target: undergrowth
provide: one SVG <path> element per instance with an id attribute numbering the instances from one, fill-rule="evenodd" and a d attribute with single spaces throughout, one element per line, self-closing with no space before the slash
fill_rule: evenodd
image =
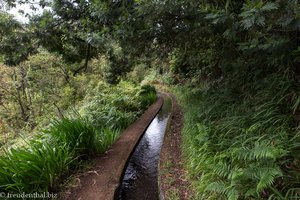
<path id="1" fill-rule="evenodd" d="M 256 78 L 251 81 L 238 77 L 214 83 L 204 83 L 196 89 L 186 86 L 175 87 L 175 92 L 185 107 L 184 140 L 183 148 L 189 173 L 197 192 L 198 199 L 228 199 L 232 200 L 243 199 L 300 199 L 300 177 L 299 173 L 300 167 L 299 162 L 300 138 L 298 114 L 299 96 L 299 83 L 289 71 L 282 71 L 277 73 L 270 74 L 264 77 Z"/>
<path id="2" fill-rule="evenodd" d="M 86 160 L 107 150 L 107 149 L 127 126 L 135 120 L 156 98 L 150 95 L 155 95 L 155 89 L 146 90 L 128 83 L 123 82 L 117 86 L 110 86 L 100 82 L 98 86 L 83 100 L 80 112 L 76 112 L 68 117 L 65 116 L 60 119 L 53 120 L 52 124 L 33 139 L 25 140 L 26 145 L 18 147 L 12 147 L 4 149 L 4 154 L 0 155 L 0 192 L 28 193 L 35 192 L 58 192 L 64 180 Z"/>

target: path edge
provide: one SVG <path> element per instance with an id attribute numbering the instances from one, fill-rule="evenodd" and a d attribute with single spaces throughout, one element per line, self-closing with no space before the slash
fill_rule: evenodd
<path id="1" fill-rule="evenodd" d="M 63 199 L 74 200 L 82 199 L 87 200 L 113 200 L 118 187 L 119 187 L 124 171 L 129 159 L 138 143 L 144 134 L 146 130 L 157 114 L 160 110 L 164 102 L 163 94 L 158 94 L 157 99 L 141 116 L 121 133 L 119 138 L 114 142 L 106 152 L 100 155 L 95 159 L 96 163 L 92 168 L 93 173 L 86 174 L 84 175 L 80 175 L 79 179 L 80 185 L 69 189 L 70 192 L 68 196 Z"/>

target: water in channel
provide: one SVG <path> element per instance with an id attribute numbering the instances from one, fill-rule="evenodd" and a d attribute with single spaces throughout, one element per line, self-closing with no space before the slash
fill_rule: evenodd
<path id="1" fill-rule="evenodd" d="M 170 98 L 165 98 L 164 104 L 159 112 L 148 127 L 139 143 L 135 149 L 132 155 L 129 160 L 125 173 L 120 186 L 117 191 L 115 196 L 115 200 L 159 200 L 159 192 L 157 178 L 158 180 L 158 166 L 160 150 L 163 142 L 164 135 L 166 130 L 168 119 L 170 115 L 171 109 L 172 104 Z"/>

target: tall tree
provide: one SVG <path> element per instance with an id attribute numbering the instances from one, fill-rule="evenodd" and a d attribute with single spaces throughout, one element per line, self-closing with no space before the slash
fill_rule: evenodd
<path id="1" fill-rule="evenodd" d="M 13 18 L 13 16 L 9 14 L 4 12 L 0 12 L 0 55 L 2 55 L 3 62 L 8 65 L 16 65 L 25 60 L 30 54 L 35 52 L 37 47 L 34 41 L 33 34 L 26 26 L 21 24 Z"/>

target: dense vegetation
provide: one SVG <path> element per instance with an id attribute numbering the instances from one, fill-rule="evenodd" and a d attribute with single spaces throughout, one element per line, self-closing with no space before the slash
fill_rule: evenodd
<path id="1" fill-rule="evenodd" d="M 77 126 L 91 132 L 93 126 L 105 133 L 108 126 L 113 132 L 127 126 L 155 97 L 152 92 L 137 100 L 137 96 L 124 94 L 120 86 L 107 86 L 107 84 L 118 84 L 123 78 L 135 83 L 149 82 L 169 85 L 185 105 L 186 112 L 183 143 L 187 167 L 195 188 L 197 199 L 286 199 L 299 198 L 300 193 L 299 132 L 299 113 L 300 95 L 299 91 L 300 55 L 300 3 L 296 0 L 246 0 L 240 1 L 230 0 L 212 1 L 187 0 L 99 1 L 70 1 L 53 0 L 41 2 L 41 6 L 51 7 L 40 15 L 31 17 L 29 24 L 20 24 L 5 12 L 1 12 L 0 23 L 0 59 L 5 66 L 1 66 L 0 86 L 1 104 L 1 129 L 5 139 L 6 132 L 14 135 L 21 130 L 27 132 L 50 123 L 47 119 L 55 113 L 64 116 L 64 112 L 75 106 L 84 119 L 68 119 L 56 122 L 43 134 L 50 138 L 49 142 L 57 143 L 56 133 L 62 130 L 66 132 L 63 139 L 67 143 L 73 141 L 67 131 L 69 126 Z M 83 149 L 74 147 L 69 143 L 68 147 L 74 155 L 90 154 Z M 7 5 L 12 5 L 17 1 L 7 0 Z M 85 141 L 97 150 L 97 145 Z M 150 86 L 142 89 L 151 91 Z M 99 137 L 97 133 L 89 138 Z M 24 154 L 16 150 L 16 155 Z M 67 147 L 60 150 L 67 151 Z"/>
<path id="2" fill-rule="evenodd" d="M 20 147 L 13 147 L 6 150 L 0 157 L 0 185 L 1 191 L 14 192 L 33 192 L 58 191 L 63 179 L 67 177 L 73 171 L 79 168 L 81 162 L 88 158 L 104 152 L 127 126 L 135 120 L 141 113 L 146 108 L 156 99 L 154 90 L 149 90 L 141 89 L 131 84 L 123 82 L 116 86 L 111 87 L 100 81 L 96 87 L 91 92 L 86 95 L 84 104 L 78 112 L 69 115 L 53 121 L 48 128 L 43 130 L 41 134 L 37 134 L 30 140 L 25 140 L 26 144 Z"/>
<path id="3" fill-rule="evenodd" d="M 84 73 L 73 75 L 69 64 L 59 55 L 40 48 L 36 54 L 28 56 L 26 60 L 21 60 L 14 65 L 5 58 L 11 58 L 6 48 L 1 67 L 0 85 L 1 103 L 0 113 L 1 119 L 0 128 L 1 132 L 0 143 L 1 148 L 0 163 L 0 191 L 11 192 L 41 192 L 45 191 L 56 192 L 60 190 L 65 181 L 72 173 L 81 169 L 87 159 L 104 152 L 127 126 L 131 124 L 156 98 L 156 92 L 152 87 L 145 85 L 141 87 L 133 83 L 122 81 L 115 85 L 109 85 L 105 80 L 105 68 L 110 64 L 105 55 L 100 55 L 90 61 L 89 68 Z M 10 18 L 12 22 L 18 24 L 18 30 L 22 25 Z M 8 45 L 17 45 L 9 42 Z M 7 34 L 11 37 L 18 36 Z M 20 47 L 26 50 L 26 46 Z M 10 52 L 15 56 L 14 52 Z"/>

